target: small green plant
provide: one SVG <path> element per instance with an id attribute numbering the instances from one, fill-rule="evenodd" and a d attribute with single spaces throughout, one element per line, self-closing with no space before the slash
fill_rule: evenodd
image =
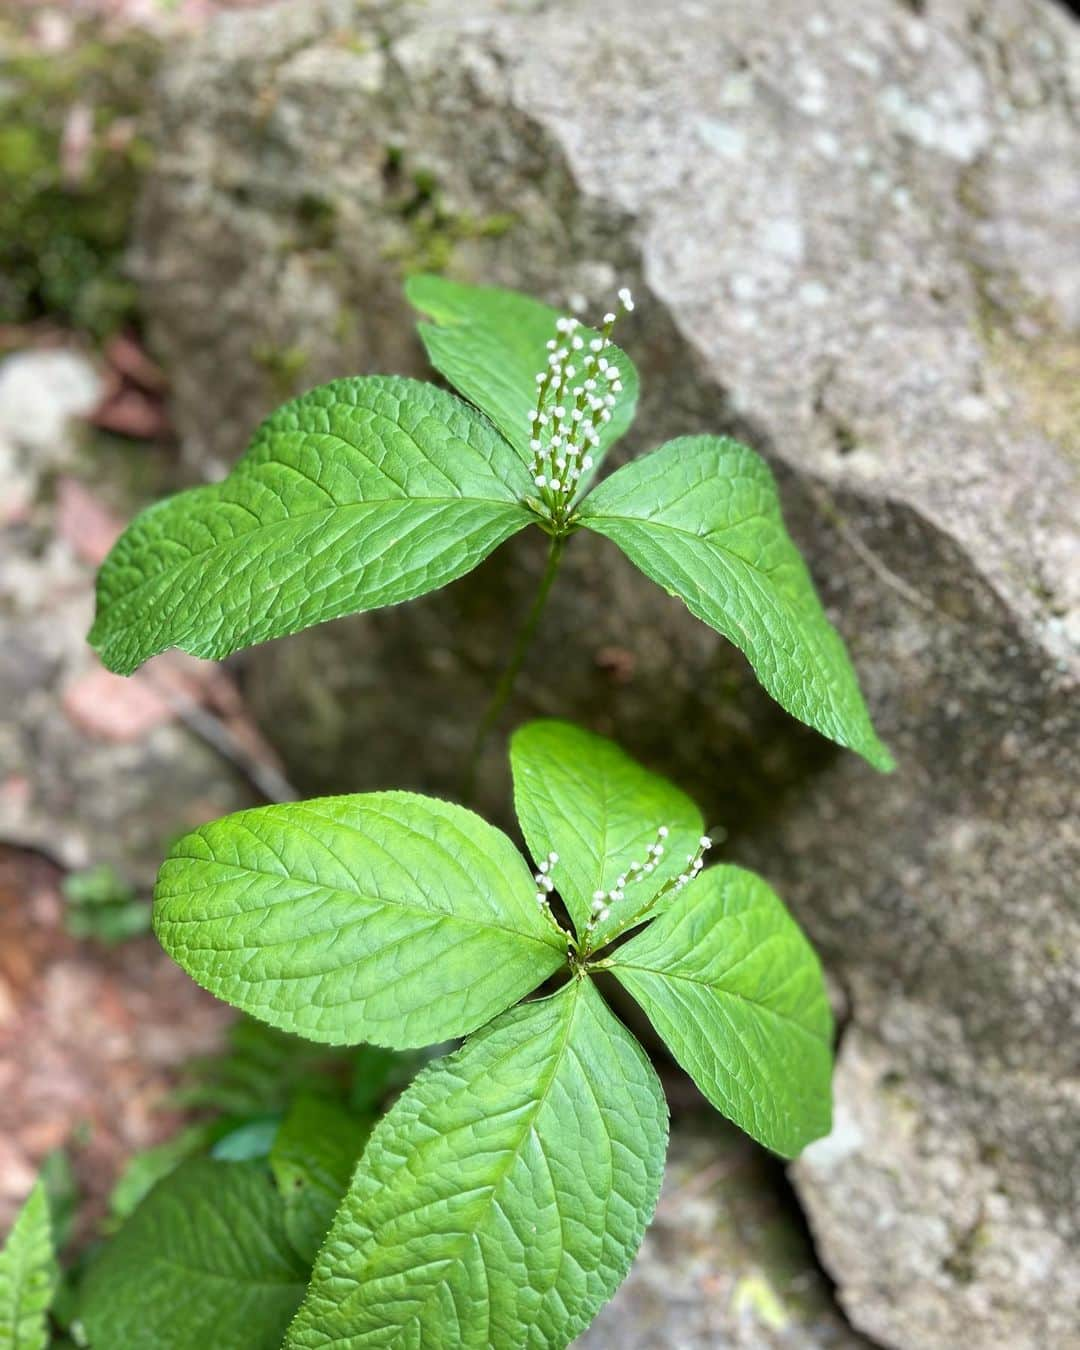
<path id="1" fill-rule="evenodd" d="M 374 1042 L 401 1051 L 465 1036 L 462 1048 L 424 1067 L 374 1129 L 338 1104 L 302 1097 L 270 1131 L 235 1131 L 206 1158 L 182 1162 L 184 1143 L 151 1157 L 140 1183 L 162 1176 L 87 1275 L 78 1320 L 94 1346 L 198 1346 L 211 1332 L 219 1350 L 332 1345 L 561 1346 L 586 1327 L 627 1272 L 657 1201 L 667 1141 L 667 1111 L 660 1083 L 640 1045 L 610 1010 L 594 981 L 603 974 L 629 991 L 710 1103 L 766 1146 L 787 1157 L 830 1128 L 831 1018 L 818 958 L 778 899 L 761 878 L 731 865 L 703 866 L 710 841 L 694 802 L 610 742 L 565 723 L 541 720 L 519 729 L 510 748 L 515 804 L 533 868 L 505 835 L 463 807 L 409 793 L 383 792 L 269 806 L 227 816 L 178 840 L 162 868 L 155 894 L 155 928 L 163 946 L 202 986 L 278 1029 L 332 1045 Z M 291 1174 L 307 1180 L 294 1198 Z"/>
<path id="2" fill-rule="evenodd" d="M 39 1178 L 19 1214 L 0 1252 L 0 1345 L 25 1350 L 44 1350 L 49 1343 L 48 1312 L 59 1283 L 59 1270 L 55 1253 L 52 1226 L 45 1183 Z"/>
<path id="3" fill-rule="evenodd" d="M 792 714 L 886 770 L 892 761 L 873 729 L 842 641 L 827 620 L 800 556 L 785 530 L 772 474 L 755 452 L 727 437 L 679 437 L 589 489 L 607 451 L 632 423 L 638 392 L 638 373 L 612 341 L 614 311 L 596 332 L 527 297 L 497 289 L 463 286 L 432 276 L 416 276 L 406 286 L 410 301 L 433 320 L 420 330 L 433 364 L 469 402 L 417 381 L 388 376 L 351 377 L 319 387 L 285 404 L 260 427 L 248 451 L 223 483 L 192 489 L 145 511 L 121 537 L 100 571 L 97 618 L 89 638 L 109 668 L 124 674 L 171 645 L 210 659 L 335 618 L 416 598 L 467 573 L 510 536 L 533 524 L 550 536 L 549 562 L 505 676 L 480 731 L 486 734 L 507 699 L 570 536 L 584 528 L 612 539 L 639 568 L 745 653 L 764 687 Z"/>
<path id="4" fill-rule="evenodd" d="M 0 1346 L 5 1350 L 39 1350 L 90 1345 L 84 1309 L 98 1328 L 97 1346 L 196 1345 L 203 1329 L 203 1346 L 277 1344 L 307 1282 L 313 1257 L 341 1200 L 375 1119 L 431 1054 L 399 1053 L 368 1046 L 347 1049 L 314 1044 L 242 1017 L 232 1025 L 224 1052 L 189 1062 L 173 1102 L 198 1110 L 201 1116 L 162 1143 L 132 1154 L 108 1198 L 108 1215 L 97 1224 L 106 1243 L 57 1259 L 69 1242 L 79 1206 L 79 1190 L 67 1151 L 58 1149 L 43 1159 L 39 1180 L 0 1252 Z M 281 1236 L 292 1301 L 285 1290 L 261 1304 L 250 1341 L 245 1340 L 243 1296 L 267 1265 L 266 1249 Z M 281 1333 L 272 1337 L 277 1312 Z M 200 1305 L 194 1315 L 186 1301 Z M 238 1262 L 245 1272 L 234 1279 Z M 231 1234 L 221 1227 L 235 1221 Z"/>
<path id="5" fill-rule="evenodd" d="M 710 841 L 695 803 L 609 742 L 559 721 L 521 727 L 510 748 L 516 811 L 533 866 L 505 835 L 462 806 L 394 790 L 243 811 L 188 834 L 172 848 L 155 886 L 154 929 L 163 946 L 203 987 L 272 1028 L 320 1043 L 408 1052 L 465 1037 L 461 1047 L 425 1067 L 374 1128 L 309 1105 L 233 1132 L 205 1159 L 176 1146 L 132 1183 L 126 1222 L 87 1274 L 77 1324 L 99 1350 L 158 1346 L 312 1350 L 319 1346 L 562 1347 L 583 1330 L 628 1271 L 657 1201 L 667 1142 L 667 1107 L 652 1064 L 604 1000 L 604 983 L 629 993 L 710 1103 L 767 1147 L 788 1158 L 830 1128 L 831 1018 L 817 956 L 765 881 L 733 865 L 704 866 Z M 473 758 L 509 697 L 570 535 L 584 528 L 611 538 L 642 570 L 745 652 L 765 688 L 793 714 L 885 770 L 892 762 L 872 727 L 845 651 L 784 528 L 772 475 L 754 452 L 724 437 L 684 436 L 592 485 L 605 453 L 632 421 L 639 382 L 629 358 L 612 344 L 614 311 L 595 330 L 517 294 L 420 277 L 408 283 L 432 364 L 470 401 L 415 381 L 377 376 L 337 381 L 287 403 L 266 421 L 230 477 L 144 511 L 120 539 L 101 570 L 92 640 L 110 668 L 125 673 L 172 644 L 211 658 L 342 615 L 406 600 L 449 583 L 530 523 L 550 537 L 548 566 L 474 743 Z"/>
<path id="6" fill-rule="evenodd" d="M 138 898 L 135 888 L 107 863 L 99 865 L 69 874 L 64 880 L 62 888 L 68 907 L 65 917 L 65 925 L 71 936 L 80 939 L 95 939 L 107 945 L 114 945 L 149 932 L 151 916 L 149 902 Z"/>

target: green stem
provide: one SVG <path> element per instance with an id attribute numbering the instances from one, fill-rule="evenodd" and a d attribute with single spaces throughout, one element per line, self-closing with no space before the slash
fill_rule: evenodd
<path id="1" fill-rule="evenodd" d="M 604 937 L 602 945 L 594 950 L 603 950 L 630 928 L 643 921 L 659 901 L 663 899 L 671 888 L 673 883 L 669 882 L 634 913 L 625 919 L 612 931 Z M 587 935 L 581 955 L 582 959 L 586 959 L 592 954 L 593 950 Z M 590 968 L 596 969 L 607 968 L 603 965 L 594 965 Z"/>
<path id="2" fill-rule="evenodd" d="M 467 802 L 473 799 L 476 775 L 480 756 L 488 737 L 508 702 L 536 632 L 561 560 L 566 535 L 552 535 L 545 571 L 532 605 L 518 633 L 510 659 L 495 688 L 476 730 L 470 752 L 463 783 L 463 797 Z"/>

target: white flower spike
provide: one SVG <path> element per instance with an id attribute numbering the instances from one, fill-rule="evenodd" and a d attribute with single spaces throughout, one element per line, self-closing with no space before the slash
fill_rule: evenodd
<path id="1" fill-rule="evenodd" d="M 626 889 L 653 873 L 666 853 L 663 841 L 670 837 L 670 828 L 662 824 L 657 830 L 655 841 L 646 847 L 645 861 L 632 860 L 608 892 L 598 889 L 593 893 L 591 907 L 592 915 L 586 926 L 590 934 L 610 915 L 612 907 L 625 899 Z M 686 856 L 686 867 L 675 877 L 665 883 L 646 908 L 651 908 L 663 897 L 676 894 L 695 879 L 704 867 L 703 855 L 712 845 L 711 837 L 703 835 L 699 838 L 697 851 Z M 627 918 L 634 919 L 646 913 L 648 909 L 637 912 L 631 911 Z"/>
<path id="2" fill-rule="evenodd" d="M 611 310 L 604 315 L 602 335 L 587 341 L 575 334 L 580 324 L 576 318 L 560 317 L 556 323 L 556 337 L 547 342 L 547 369 L 536 374 L 537 404 L 528 417 L 532 477 L 553 520 L 562 525 L 568 517 L 577 483 L 593 466 L 594 459 L 584 451 L 600 447 L 599 427 L 610 422 L 617 395 L 623 391 L 618 369 L 599 354 L 610 345 L 610 333 L 619 315 Z M 621 310 L 631 312 L 634 303 L 627 287 L 618 291 Z M 602 397 L 594 395 L 600 377 L 607 390 Z M 580 354 L 581 368 L 569 362 L 570 354 Z M 570 385 L 576 375 L 580 382 Z M 559 337 L 569 339 L 560 345 Z"/>

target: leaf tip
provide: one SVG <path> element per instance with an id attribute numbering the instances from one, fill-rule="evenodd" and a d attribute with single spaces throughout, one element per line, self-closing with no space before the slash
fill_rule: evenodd
<path id="1" fill-rule="evenodd" d="M 883 774 L 890 774 L 896 771 L 897 765 L 895 758 L 889 748 L 875 735 L 862 754 L 865 759 L 874 769 Z"/>
<path id="2" fill-rule="evenodd" d="M 112 674 L 127 677 L 135 673 L 142 662 L 142 658 L 131 659 L 121 653 L 115 640 L 100 616 L 95 621 L 87 634 L 86 641 L 98 657 L 102 665 Z"/>
<path id="3" fill-rule="evenodd" d="M 433 308 L 431 291 L 446 280 L 434 273 L 426 272 L 417 272 L 407 277 L 403 286 L 403 292 L 408 303 L 419 312 L 433 318 L 437 318 Z"/>

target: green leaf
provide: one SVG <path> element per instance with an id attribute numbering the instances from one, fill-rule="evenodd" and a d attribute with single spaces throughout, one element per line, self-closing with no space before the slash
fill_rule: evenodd
<path id="1" fill-rule="evenodd" d="M 77 939 L 95 939 L 111 946 L 148 932 L 150 927 L 150 905 L 143 899 L 139 899 L 134 888 L 108 864 L 101 864 L 82 871 L 70 873 L 63 881 L 62 888 L 68 907 L 65 917 L 65 925 L 71 936 Z"/>
<path id="2" fill-rule="evenodd" d="M 403 1088 L 432 1057 L 435 1052 L 429 1049 L 400 1052 L 376 1046 L 360 1046 L 356 1052 L 351 1068 L 351 1079 L 347 1094 L 348 1108 L 356 1114 L 379 1114 L 378 1109 L 388 1095 Z"/>
<path id="3" fill-rule="evenodd" d="M 677 1060 L 719 1111 L 769 1148 L 789 1158 L 830 1129 L 832 1021 L 820 965 L 813 949 L 770 886 L 752 873 L 729 865 L 707 869 L 683 890 L 669 910 L 598 967 L 610 969 L 643 1008 Z"/>
<path id="4" fill-rule="evenodd" d="M 432 365 L 458 390 L 493 421 L 528 466 L 532 464 L 528 415 L 536 405 L 536 374 L 547 367 L 547 341 L 555 336 L 559 311 L 523 295 L 498 288 L 463 285 L 432 275 L 414 275 L 407 280 L 404 293 L 412 305 L 435 321 L 418 327 Z M 634 418 L 639 388 L 638 374 L 628 356 L 613 344 L 606 354 L 618 364 L 624 389 L 608 423 L 599 431 L 600 445 L 592 451 L 594 469 L 580 481 L 583 488 L 612 444 L 627 431 Z M 582 327 L 577 332 L 586 342 L 599 336 L 596 331 Z"/>
<path id="5" fill-rule="evenodd" d="M 762 459 L 734 440 L 712 436 L 681 437 L 619 470 L 592 492 L 580 508 L 581 523 L 613 540 L 642 571 L 683 602 L 694 615 L 724 635 L 745 653 L 763 686 L 789 712 L 833 740 L 862 754 L 874 767 L 887 772 L 894 764 L 874 732 L 843 642 L 827 620 L 802 559 L 785 530 L 773 476 Z"/>
<path id="6" fill-rule="evenodd" d="M 534 883 L 524 860 L 505 836 L 468 810 L 414 794 L 389 792 L 317 800 L 240 812 L 191 833 L 176 843 L 160 871 L 155 892 L 155 929 L 163 946 L 194 979 L 222 999 L 280 1028 L 330 1044 L 369 1042 L 402 1050 L 467 1034 L 528 993 L 566 962 L 566 945 L 537 909 Z"/>
<path id="7" fill-rule="evenodd" d="M 44 1350 L 49 1342 L 48 1313 L 59 1279 L 59 1271 L 54 1251 L 48 1198 L 44 1182 L 38 1179 L 0 1250 L 0 1345 L 7 1350 Z"/>
<path id="8" fill-rule="evenodd" d="M 119 1222 L 128 1218 L 158 1182 L 175 1171 L 184 1161 L 208 1149 L 220 1131 L 220 1126 L 215 1122 L 204 1122 L 189 1126 L 161 1144 L 138 1152 L 129 1159 L 109 1198 L 110 1221 L 107 1226 L 109 1231 L 115 1231 Z"/>
<path id="9" fill-rule="evenodd" d="M 529 723 L 515 733 L 510 744 L 516 814 L 530 849 L 538 863 L 554 851 L 559 856 L 551 875 L 580 935 L 589 919 L 594 891 L 608 892 L 633 860 L 644 863 L 662 825 L 671 831 L 663 843 L 665 853 L 653 873 L 627 885 L 623 900 L 612 904 L 610 918 L 597 924 L 592 944 L 595 948 L 629 915 L 639 909 L 685 866 L 686 855 L 697 849 L 704 824 L 692 800 L 665 779 L 644 769 L 612 742 L 562 721 L 544 720 Z"/>
<path id="10" fill-rule="evenodd" d="M 298 1093 L 338 1089 L 344 1092 L 352 1069 L 353 1052 L 314 1044 L 247 1017 L 240 1017 L 229 1027 L 227 1048 L 220 1054 L 193 1059 L 184 1068 L 184 1084 L 172 1095 L 175 1101 L 186 1108 L 212 1110 L 236 1117 L 249 1117 L 283 1112 Z"/>
<path id="11" fill-rule="evenodd" d="M 89 637 L 109 669 L 125 674 L 170 645 L 210 659 L 335 618 L 411 599 L 461 577 L 534 517 L 518 502 L 531 483 L 518 457 L 475 411 L 451 395 L 415 381 L 385 376 L 336 380 L 282 406 L 259 428 L 249 449 L 224 482 L 184 492 L 143 512 L 119 539 L 98 575 L 97 618 Z"/>
<path id="12" fill-rule="evenodd" d="M 61 1147 L 50 1151 L 41 1161 L 38 1171 L 39 1178 L 45 1186 L 49 1207 L 53 1249 L 57 1254 L 61 1253 L 70 1241 L 80 1207 L 80 1188 L 69 1154 L 65 1148 Z"/>
<path id="13" fill-rule="evenodd" d="M 316 1265 L 309 1291 L 286 1342 L 294 1350 L 322 1347 L 437 1346 L 442 1350 L 565 1345 L 586 1326 L 625 1276 L 654 1209 L 662 1176 L 668 1115 L 658 1079 L 637 1042 L 615 1019 L 588 980 L 574 980 L 553 997 L 514 1008 L 449 1057 L 424 1070 L 375 1129 Z"/>
<path id="14" fill-rule="evenodd" d="M 265 1164 L 197 1159 L 186 1162 L 156 1186 L 88 1270 L 81 1297 L 80 1316 L 93 1346 L 109 1350 L 276 1350 L 303 1295 L 308 1270 L 289 1244 L 284 1224 L 282 1203 Z"/>
<path id="15" fill-rule="evenodd" d="M 222 1132 L 210 1148 L 210 1156 L 221 1161 L 237 1162 L 268 1159 L 283 1119 L 278 1113 L 244 1121 Z"/>
<path id="16" fill-rule="evenodd" d="M 308 1265 L 312 1264 L 346 1189 L 371 1129 L 371 1120 L 361 1120 L 336 1103 L 320 1097 L 304 1097 L 297 1100 L 282 1123 L 270 1153 L 270 1165 L 284 1203 L 286 1231 L 296 1251 Z"/>

